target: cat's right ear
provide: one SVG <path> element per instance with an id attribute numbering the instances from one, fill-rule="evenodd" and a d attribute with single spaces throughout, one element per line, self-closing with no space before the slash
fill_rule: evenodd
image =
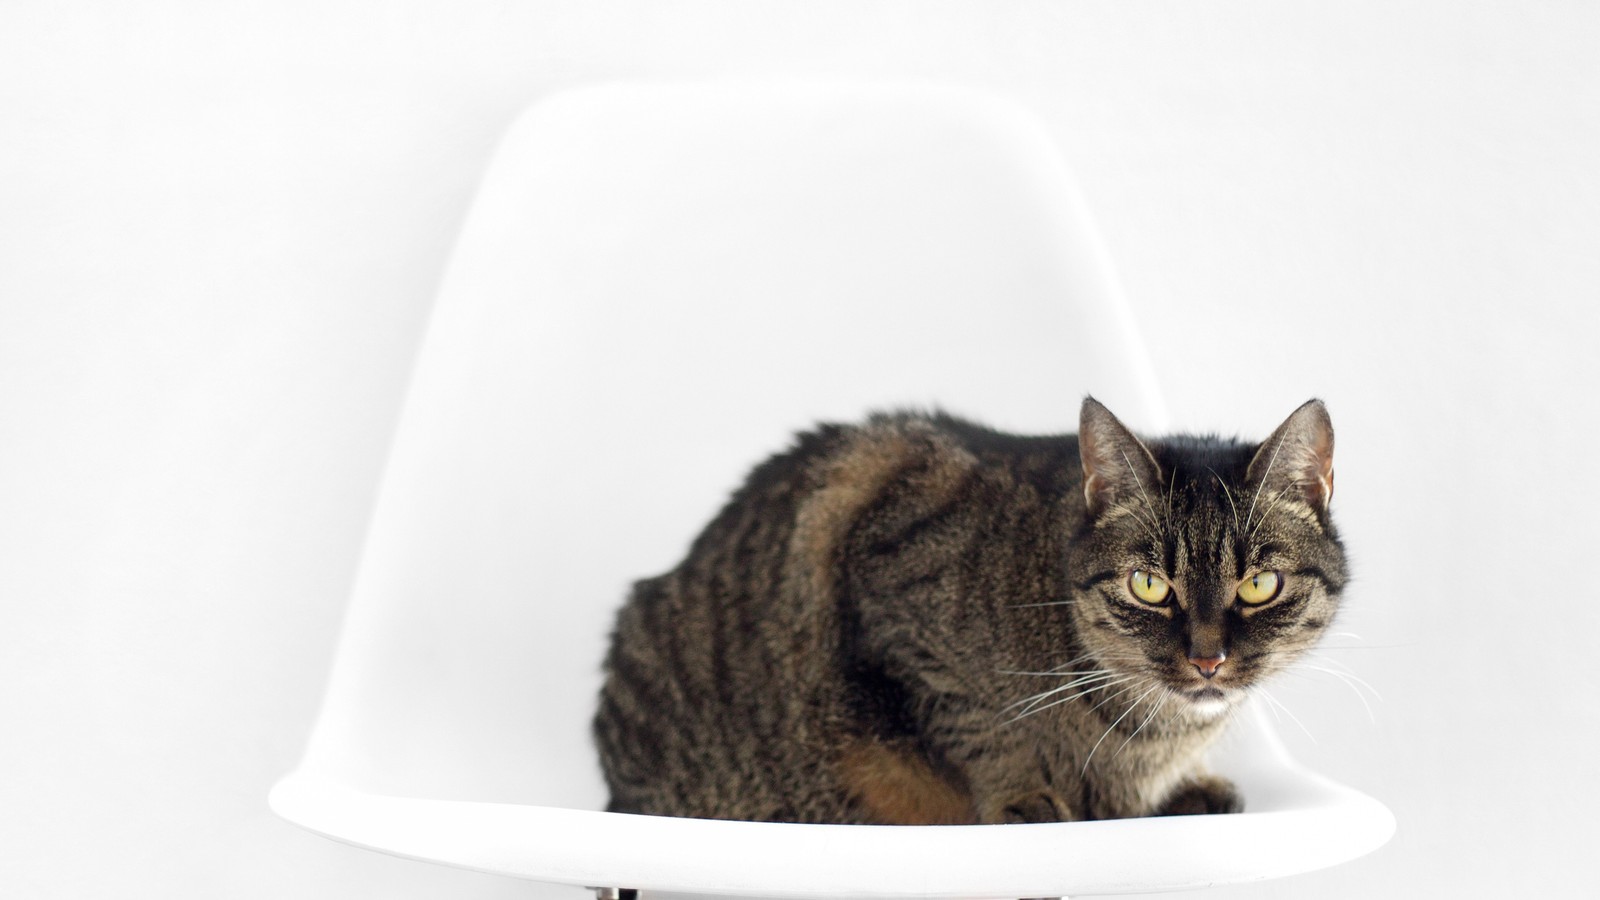
<path id="1" fill-rule="evenodd" d="M 1326 512 L 1333 492 L 1333 460 L 1334 438 L 1330 417 L 1322 401 L 1313 398 L 1301 406 L 1261 444 L 1247 470 L 1247 483 L 1256 483 L 1258 495 L 1263 487 L 1276 495 L 1295 488 L 1316 509 Z"/>
<path id="2" fill-rule="evenodd" d="M 1162 482 L 1159 466 L 1147 447 L 1113 414 L 1102 404 L 1090 397 L 1085 397 L 1080 414 L 1079 445 L 1083 474 L 1083 487 L 1089 515 L 1096 518 L 1118 504 L 1149 503 Z"/>

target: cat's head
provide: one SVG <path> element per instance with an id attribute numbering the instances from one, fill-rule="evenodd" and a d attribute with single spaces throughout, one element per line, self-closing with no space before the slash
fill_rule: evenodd
<path id="1" fill-rule="evenodd" d="M 1190 436 L 1143 442 L 1101 404 L 1089 397 L 1082 406 L 1079 441 L 1084 477 L 1085 516 L 1067 562 L 1079 632 L 1086 653 L 1116 678 L 1106 708 L 1161 699 L 1174 716 L 1210 720 L 1243 699 L 1248 689 L 1290 663 L 1314 644 L 1334 617 L 1346 578 L 1345 554 L 1328 512 L 1333 489 L 1333 430 L 1326 409 L 1318 399 L 1305 403 L 1261 444 Z"/>

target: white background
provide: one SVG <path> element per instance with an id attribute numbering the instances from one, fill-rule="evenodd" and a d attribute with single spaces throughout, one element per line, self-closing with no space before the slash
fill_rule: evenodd
<path id="1" fill-rule="evenodd" d="M 1579 895 L 1596 835 L 1596 587 L 1595 341 L 1600 335 L 1600 8 L 1580 3 L 991 2 L 887 3 L 451 2 L 11 3 L 0 12 L 0 888 L 6 897 L 526 897 L 527 886 L 363 853 L 297 832 L 265 812 L 266 787 L 296 760 L 318 703 L 366 515 L 432 290 L 494 138 L 519 107 L 560 87 L 610 79 L 790 75 L 935 78 L 1008 93 L 1040 113 L 1079 172 L 1181 425 L 1260 435 L 1311 394 L 1328 400 L 1340 438 L 1338 508 L 1358 574 L 1334 655 L 1378 689 L 1372 717 L 1334 678 L 1288 683 L 1277 693 L 1304 723 L 1281 728 L 1299 758 L 1388 802 L 1401 820 L 1394 842 L 1370 858 L 1292 882 L 1215 892 L 1217 896 Z"/>

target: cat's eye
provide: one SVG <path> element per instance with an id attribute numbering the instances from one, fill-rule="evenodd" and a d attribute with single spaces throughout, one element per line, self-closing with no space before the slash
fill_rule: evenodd
<path id="1" fill-rule="evenodd" d="M 1162 578 L 1147 571 L 1134 569 L 1130 577 L 1130 588 L 1133 594 L 1140 600 L 1148 604 L 1157 605 L 1164 603 L 1167 599 L 1171 591 L 1170 585 Z"/>
<path id="2" fill-rule="evenodd" d="M 1281 589 L 1283 580 L 1279 573 L 1272 571 L 1261 571 L 1247 578 L 1239 584 L 1237 591 L 1238 599 L 1245 604 L 1252 605 L 1263 604 L 1275 598 Z"/>

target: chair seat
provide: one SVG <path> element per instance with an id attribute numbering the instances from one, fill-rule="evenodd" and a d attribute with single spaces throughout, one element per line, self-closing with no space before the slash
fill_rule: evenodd
<path id="1" fill-rule="evenodd" d="M 674 894 L 787 898 L 955 898 L 1050 897 L 1166 891 L 1262 880 L 1327 867 L 1368 853 L 1387 841 L 1396 827 L 1391 813 L 1374 799 L 1292 764 L 1265 723 L 1248 713 L 1216 759 L 1216 768 L 1234 779 L 1248 799 L 1246 813 L 1222 816 L 1187 816 L 1049 824 L 970 826 L 864 826 L 779 824 L 645 816 L 552 807 L 396 797 L 362 792 L 310 772 L 295 772 L 275 786 L 270 802 L 276 813 L 308 830 L 367 849 L 473 870 L 574 886 L 621 886 Z"/>

